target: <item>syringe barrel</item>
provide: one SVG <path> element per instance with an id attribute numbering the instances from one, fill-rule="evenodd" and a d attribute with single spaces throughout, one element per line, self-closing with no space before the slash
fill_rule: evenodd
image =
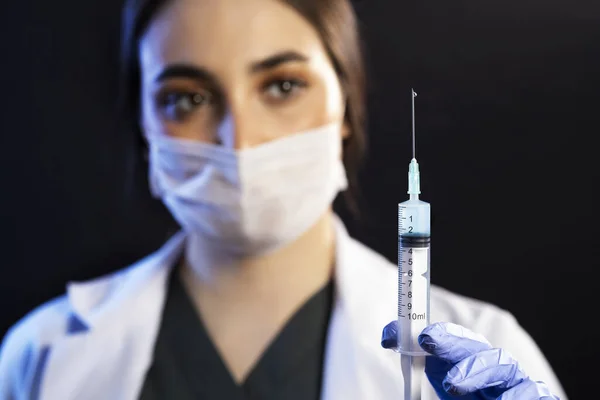
<path id="1" fill-rule="evenodd" d="M 430 237 L 430 204 L 418 199 L 411 199 L 399 204 L 399 218 L 398 223 L 399 231 L 399 235 Z"/>
<path id="2" fill-rule="evenodd" d="M 428 354 L 418 345 L 418 336 L 430 322 L 430 204 L 415 198 L 399 204 L 398 212 L 399 216 L 398 269 L 398 325 L 399 329 L 398 348 L 399 353 L 416 356 Z"/>

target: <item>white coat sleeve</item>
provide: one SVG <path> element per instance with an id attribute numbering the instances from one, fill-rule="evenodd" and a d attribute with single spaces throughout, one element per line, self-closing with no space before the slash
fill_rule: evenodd
<path id="1" fill-rule="evenodd" d="M 17 379 L 22 368 L 20 360 L 22 357 L 18 348 L 19 346 L 19 339 L 12 328 L 7 333 L 4 338 L 0 347 L 0 400 L 17 400 Z"/>
<path id="2" fill-rule="evenodd" d="M 495 307 L 491 307 L 482 313 L 477 324 L 476 331 L 484 335 L 494 347 L 505 349 L 518 361 L 524 371 L 535 381 L 542 381 L 547 384 L 553 394 L 557 396 L 562 400 L 568 400 L 566 395 L 558 379 L 549 363 L 539 347 L 532 338 L 520 325 L 514 316 L 510 313 L 504 310 Z"/>

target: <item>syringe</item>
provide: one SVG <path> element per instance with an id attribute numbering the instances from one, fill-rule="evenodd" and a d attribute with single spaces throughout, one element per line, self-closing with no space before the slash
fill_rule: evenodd
<path id="1" fill-rule="evenodd" d="M 399 229 L 398 262 L 398 351 L 401 355 L 401 368 L 404 380 L 404 400 L 421 400 L 421 384 L 424 373 L 426 352 L 421 349 L 418 342 L 418 336 L 429 323 L 430 319 L 430 203 L 419 200 L 420 188 L 419 168 L 415 155 L 415 111 L 414 100 L 417 95 L 412 89 L 413 157 L 409 165 L 408 188 L 409 200 L 398 204 L 398 225 Z"/>

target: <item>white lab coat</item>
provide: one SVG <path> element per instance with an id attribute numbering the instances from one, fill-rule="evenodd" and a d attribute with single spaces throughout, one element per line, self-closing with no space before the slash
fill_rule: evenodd
<path id="1" fill-rule="evenodd" d="M 169 272 L 181 253 L 186 236 L 180 232 L 167 242 L 161 249 L 124 270 L 89 282 L 68 284 L 66 295 L 42 305 L 13 327 L 6 336 L 0 350 L 0 400 L 133 400 L 138 397 L 153 356 L 153 349 L 159 328 Z M 323 400 L 397 400 L 403 398 L 403 383 L 398 353 L 380 348 L 382 328 L 397 316 L 397 271 L 395 265 L 348 236 L 342 222 L 337 222 L 336 296 L 328 335 L 322 394 Z M 495 306 L 458 295 L 434 286 L 431 290 L 431 321 L 450 321 L 464 326 L 482 334 L 495 346 L 508 349 L 534 379 L 546 382 L 553 392 L 565 400 L 565 395 L 550 366 L 532 339 L 518 324 L 513 316 Z M 427 379 L 423 379 L 424 400 L 437 398 Z M 433 265 L 443 265 L 442 259 Z M 76 329 L 84 324 L 88 329 Z"/>

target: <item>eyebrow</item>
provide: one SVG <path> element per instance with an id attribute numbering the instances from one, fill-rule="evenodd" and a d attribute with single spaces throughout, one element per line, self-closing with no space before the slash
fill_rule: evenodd
<path id="1" fill-rule="evenodd" d="M 210 83 L 220 87 L 218 78 L 207 69 L 187 64 L 172 64 L 163 69 L 156 77 L 155 81 L 159 83 L 169 79 L 180 78 L 186 78 Z M 249 68 L 249 72 L 253 74 L 277 67 L 282 64 L 292 62 L 307 62 L 309 58 L 295 51 L 284 51 L 271 56 L 263 60 L 252 63 Z"/>
<path id="2" fill-rule="evenodd" d="M 155 81 L 160 83 L 161 82 L 169 79 L 180 78 L 187 78 L 199 81 L 210 82 L 218 85 L 218 80 L 214 74 L 203 68 L 185 64 L 172 64 L 165 68 L 156 76 Z"/>
<path id="3" fill-rule="evenodd" d="M 290 62 L 308 62 L 308 57 L 294 51 L 283 51 L 285 52 L 278 53 L 263 60 L 256 62 L 252 63 L 250 70 L 251 73 L 257 73 L 266 70 L 274 68 L 282 64 Z"/>

